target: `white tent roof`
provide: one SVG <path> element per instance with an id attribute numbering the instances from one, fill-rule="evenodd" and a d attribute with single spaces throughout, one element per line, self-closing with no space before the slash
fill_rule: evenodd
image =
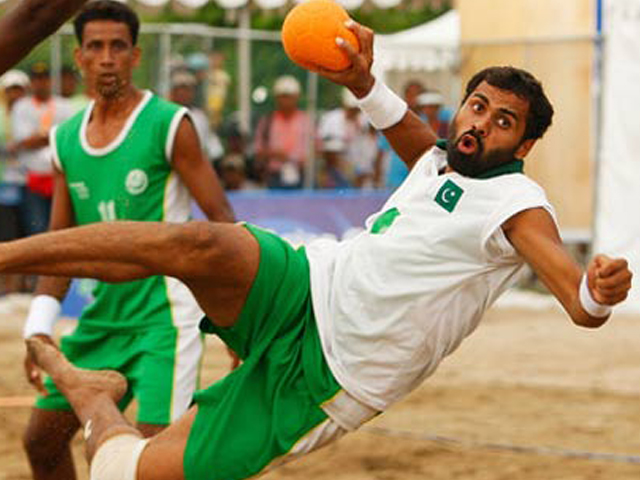
<path id="1" fill-rule="evenodd" d="M 254 4 L 263 9 L 269 9 L 280 8 L 288 4 L 301 3 L 306 0 L 253 0 Z M 242 8 L 249 4 L 250 0 L 216 0 L 214 1 L 222 7 L 228 9 L 235 9 Z M 379 8 L 390 8 L 398 6 L 402 0 L 373 0 L 373 3 Z M 358 8 L 363 4 L 364 0 L 337 0 L 343 7 L 350 10 Z M 190 8 L 199 8 L 211 0 L 177 0 L 184 6 Z M 163 6 L 171 0 L 138 0 L 143 4 L 152 7 Z M 0 0 L 1 3 L 7 0 Z"/>
<path id="2" fill-rule="evenodd" d="M 431 21 L 413 28 L 392 35 L 376 35 L 374 51 L 377 71 L 396 70 L 424 70 L 429 71 L 455 68 L 459 62 L 460 34 L 460 24 L 458 11 L 451 10 Z"/>
<path id="3" fill-rule="evenodd" d="M 301 3 L 306 0 L 253 0 L 254 4 L 263 9 L 271 9 L 280 8 L 288 4 Z M 235 9 L 245 7 L 251 0 L 215 0 L 221 7 L 229 9 Z M 402 0 L 372 0 L 375 6 L 379 8 L 392 8 L 398 6 Z M 184 6 L 190 8 L 199 8 L 212 0 L 177 0 Z M 359 8 L 364 2 L 364 0 L 337 0 L 343 7 L 349 10 Z M 141 3 L 150 7 L 158 7 L 167 4 L 170 0 L 139 0 Z M 0 0 L 1 4 L 8 0 Z"/>
<path id="4" fill-rule="evenodd" d="M 301 3 L 306 0 L 253 0 L 253 3 L 257 5 L 258 7 L 266 9 L 279 8 L 289 3 Z M 249 0 L 215 0 L 218 4 L 225 8 L 237 8 L 242 7 L 249 3 Z M 401 2 L 401 0 L 373 0 L 373 3 L 380 8 L 390 8 L 398 6 Z M 354 9 L 358 8 L 363 4 L 364 0 L 337 0 L 345 9 Z M 205 3 L 208 0 L 179 0 L 185 3 L 201 1 Z"/>

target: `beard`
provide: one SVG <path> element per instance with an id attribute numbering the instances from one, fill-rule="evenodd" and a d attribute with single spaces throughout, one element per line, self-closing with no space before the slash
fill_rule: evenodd
<path id="1" fill-rule="evenodd" d="M 473 178 L 477 177 L 487 171 L 516 159 L 515 154 L 519 147 L 518 145 L 511 148 L 502 148 L 485 151 L 483 139 L 476 130 L 469 130 L 459 135 L 456 128 L 453 128 L 447 142 L 447 160 L 449 165 L 453 170 L 462 175 Z M 463 138 L 469 134 L 475 141 L 477 146 L 474 152 L 470 154 L 466 154 L 460 151 L 458 147 Z"/>
<path id="2" fill-rule="evenodd" d="M 100 96 L 105 98 L 112 99 L 117 98 L 122 95 L 125 89 L 127 82 L 122 79 L 118 76 L 114 76 L 110 77 L 108 81 L 104 81 L 103 79 L 99 77 L 96 83 L 96 91 Z"/>

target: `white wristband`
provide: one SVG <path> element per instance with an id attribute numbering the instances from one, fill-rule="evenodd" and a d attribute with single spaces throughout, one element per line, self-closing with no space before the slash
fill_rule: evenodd
<path id="1" fill-rule="evenodd" d="M 368 116 L 369 120 L 374 127 L 379 130 L 383 130 L 391 127 L 400 122 L 406 113 L 408 108 L 407 103 L 403 100 L 383 83 L 376 79 L 371 91 L 364 97 L 357 100 L 357 104 L 362 111 Z"/>
<path id="2" fill-rule="evenodd" d="M 588 284 L 587 276 L 585 273 L 582 278 L 579 290 L 579 297 L 582 308 L 590 315 L 593 317 L 605 317 L 611 314 L 612 310 L 612 306 L 601 304 L 594 300 L 589 289 Z"/>
<path id="3" fill-rule="evenodd" d="M 37 334 L 42 334 L 52 336 L 53 332 L 53 328 L 59 317 L 61 309 L 61 305 L 58 299 L 52 296 L 46 295 L 38 295 L 31 302 L 29 313 L 25 322 L 23 333 L 25 339 Z"/>

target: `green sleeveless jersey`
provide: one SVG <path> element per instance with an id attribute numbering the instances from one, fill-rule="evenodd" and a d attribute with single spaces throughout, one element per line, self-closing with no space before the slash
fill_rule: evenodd
<path id="1" fill-rule="evenodd" d="M 86 133 L 93 107 L 93 103 L 66 122 L 58 126 L 51 135 L 55 164 L 65 175 L 77 225 L 83 225 L 95 222 L 120 220 L 181 222 L 190 219 L 191 196 L 170 165 L 175 136 L 181 120 L 188 113 L 185 108 L 164 100 L 146 90 L 143 99 L 131 115 L 117 138 L 105 148 L 93 148 L 88 143 Z M 159 276 L 118 284 L 99 282 L 93 291 L 94 301 L 85 308 L 80 318 L 82 325 L 113 330 L 170 327 L 186 321 L 195 325 L 200 314 L 187 288 L 175 279 Z"/>

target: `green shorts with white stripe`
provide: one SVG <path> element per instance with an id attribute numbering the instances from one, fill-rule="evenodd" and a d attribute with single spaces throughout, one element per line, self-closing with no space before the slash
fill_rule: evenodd
<path id="1" fill-rule="evenodd" d="M 215 333 L 243 359 L 243 364 L 225 378 L 195 395 L 198 411 L 189 436 L 184 457 L 184 471 L 187 480 L 236 480 L 255 476 L 274 464 L 318 447 L 341 436 L 345 431 L 334 423 L 321 408 L 324 402 L 329 401 L 342 390 L 329 370 L 323 355 L 311 302 L 309 268 L 304 249 L 296 249 L 275 235 L 252 226 L 246 226 L 258 240 L 261 250 L 259 269 L 240 317 L 232 328 L 218 328 L 205 318 L 200 328 L 207 333 Z"/>

